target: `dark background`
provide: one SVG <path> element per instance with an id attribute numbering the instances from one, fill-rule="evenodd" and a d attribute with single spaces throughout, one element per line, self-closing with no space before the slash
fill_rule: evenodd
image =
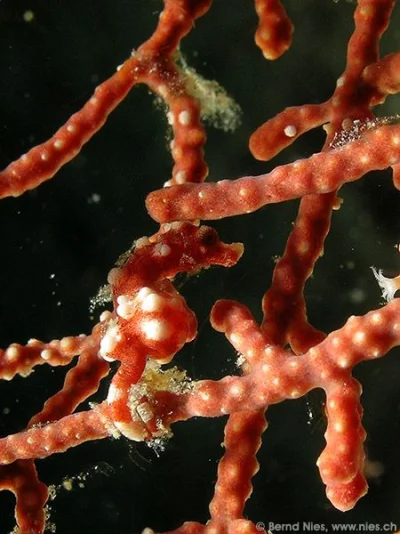
<path id="1" fill-rule="evenodd" d="M 156 230 L 143 205 L 146 194 L 170 178 L 171 165 L 165 116 L 145 87 L 137 87 L 76 159 L 59 172 L 55 179 L 18 198 L 0 202 L 1 270 L 0 342 L 2 347 L 34 337 L 45 340 L 89 331 L 98 315 L 89 313 L 89 301 L 103 283 L 116 258 L 137 238 Z M 46 139 L 88 100 L 95 86 L 112 74 L 121 62 L 150 35 L 157 22 L 162 2 L 151 0 L 0 1 L 0 163 L 3 167 L 34 145 Z M 295 25 L 294 47 L 277 62 L 267 63 L 253 43 L 257 19 L 251 2 L 216 0 L 209 14 L 198 22 L 181 47 L 189 63 L 205 77 L 218 80 L 239 103 L 243 112 L 241 125 L 233 135 L 209 128 L 206 150 L 211 180 L 268 172 L 272 167 L 319 151 L 324 139 L 322 130 L 308 134 L 270 163 L 254 162 L 247 147 L 248 137 L 257 126 L 286 106 L 321 102 L 330 96 L 344 67 L 347 40 L 352 32 L 354 2 L 323 0 L 293 0 L 285 3 Z M 225 419 L 195 420 L 174 426 L 175 435 L 159 458 L 143 444 L 108 440 L 92 443 L 37 463 L 42 480 L 57 487 L 57 497 L 51 504 L 51 519 L 57 526 L 57 534 L 93 532 L 135 534 L 148 525 L 159 531 L 175 528 L 186 520 L 206 521 L 221 447 Z M 327 500 L 315 463 L 324 445 L 325 424 L 322 393 L 316 392 L 295 402 L 286 402 L 267 411 L 269 423 L 259 455 L 261 469 L 254 479 L 254 493 L 245 510 L 252 521 L 290 523 L 304 520 L 329 524 L 336 522 L 397 522 L 400 529 L 400 466 L 398 448 L 400 433 L 399 351 L 393 351 L 384 359 L 357 367 L 355 375 L 363 382 L 367 457 L 383 466 L 383 475 L 370 481 L 369 494 L 347 515 L 333 509 Z M 374 173 L 340 191 L 345 203 L 335 215 L 325 252 L 307 288 L 309 317 L 316 326 L 328 332 L 341 326 L 350 314 L 361 314 L 380 306 L 380 292 L 369 267 L 374 264 L 390 276 L 400 273 L 400 257 L 394 247 L 400 240 L 400 194 L 393 189 L 389 173 Z M 268 207 L 257 213 L 213 224 L 226 242 L 243 241 L 247 254 L 233 270 L 213 269 L 184 283 L 182 291 L 199 317 L 199 338 L 175 359 L 194 378 L 218 378 L 235 371 L 235 355 L 223 336 L 212 331 L 207 318 L 216 298 L 230 297 L 245 303 L 260 319 L 260 299 L 270 282 L 274 257 L 281 254 L 296 213 L 297 201 Z M 47 398 L 61 387 L 65 370 L 40 367 L 28 378 L 0 384 L 0 435 L 20 431 Z M 0 497 L 0 534 L 9 532 L 14 527 L 12 494 L 2 493 Z M 395 50 L 400 40 L 399 9 L 381 47 L 383 53 Z M 382 116 L 399 112 L 398 99 L 394 98 L 376 112 Z M 64 477 L 73 477 L 73 491 L 62 489 Z M 23 21 L 27 9 L 35 13 L 32 23 Z M 93 401 L 106 398 L 106 383 Z"/>

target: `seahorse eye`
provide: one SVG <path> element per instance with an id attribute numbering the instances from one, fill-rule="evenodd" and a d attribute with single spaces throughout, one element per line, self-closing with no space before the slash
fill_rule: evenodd
<path id="1" fill-rule="evenodd" d="M 200 228 L 200 244 L 201 244 L 208 247 L 218 242 L 218 235 L 215 229 L 208 227 L 202 227 L 204 228 Z"/>

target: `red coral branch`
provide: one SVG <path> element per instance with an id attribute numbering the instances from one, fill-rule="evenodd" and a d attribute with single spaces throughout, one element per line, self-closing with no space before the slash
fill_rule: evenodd
<path id="1" fill-rule="evenodd" d="M 326 394 L 326 445 L 316 462 L 330 502 L 339 510 L 348 512 L 367 491 L 364 442 L 367 435 L 362 423 L 361 385 L 352 375 L 354 367 L 364 361 L 380 359 L 400 343 L 400 300 L 393 298 L 400 284 L 398 276 L 389 282 L 380 271 L 373 271 L 389 303 L 363 315 L 350 317 L 343 326 L 326 335 L 307 318 L 305 286 L 324 250 L 333 210 L 340 207 L 338 189 L 372 171 L 394 167 L 394 184 L 399 190 L 400 132 L 397 116 L 375 118 L 373 107 L 399 91 L 398 52 L 379 58 L 379 46 L 395 6 L 394 0 L 359 0 L 354 11 L 354 30 L 348 42 L 346 66 L 331 97 L 323 103 L 290 106 L 261 125 L 250 137 L 249 148 L 254 157 L 267 162 L 312 129 L 323 126 L 327 136 L 322 151 L 259 175 L 202 184 L 208 172 L 203 151 L 206 136 L 202 118 L 213 96 L 219 113 L 227 113 L 229 96 L 189 68 L 179 52 L 180 43 L 193 29 L 197 20 L 208 12 L 212 0 L 166 0 L 153 34 L 97 89 L 87 103 L 48 140 L 31 149 L 0 173 L 0 197 L 18 196 L 54 176 L 105 123 L 110 113 L 121 103 L 135 85 L 144 84 L 168 107 L 167 118 L 172 130 L 171 153 L 175 165 L 162 190 L 150 191 L 145 202 L 149 215 L 162 225 L 153 236 L 139 238 L 111 271 L 97 301 L 111 304 L 88 335 L 66 337 L 45 343 L 32 338 L 26 345 L 13 343 L 0 352 L 0 378 L 10 381 L 18 374 L 24 378 L 40 365 L 63 366 L 77 362 L 66 374 L 62 388 L 47 399 L 42 410 L 31 418 L 25 430 L 0 438 L 0 487 L 16 494 L 16 518 L 21 534 L 44 533 L 47 490 L 37 476 L 34 460 L 61 453 L 88 441 L 119 437 L 160 447 L 172 436 L 171 424 L 193 418 L 229 416 L 225 427 L 224 452 L 219 464 L 207 523 L 187 522 L 172 532 L 220 534 L 265 532 L 265 525 L 246 519 L 245 505 L 253 490 L 253 477 L 260 468 L 257 457 L 267 425 L 266 410 L 272 405 L 300 398 L 319 388 Z M 215 331 L 223 333 L 237 354 L 238 373 L 215 379 L 194 380 L 172 363 L 178 353 L 198 336 L 198 320 L 191 303 L 179 292 L 179 275 L 196 275 L 212 266 L 234 267 L 244 253 L 242 243 L 225 244 L 213 228 L 200 225 L 199 220 L 213 220 L 248 214 L 268 205 L 295 199 L 301 199 L 299 211 L 281 258 L 276 263 L 270 288 L 262 293 L 262 320 L 257 321 L 248 307 L 234 300 L 216 300 L 209 319 Z M 292 46 L 293 24 L 279 0 L 255 0 L 259 24 L 254 37 L 265 58 L 276 59 Z M 102 379 L 112 374 L 105 400 L 83 411 L 77 411 L 86 400 L 99 390 Z M 147 527 L 142 533 L 154 533 Z"/>

